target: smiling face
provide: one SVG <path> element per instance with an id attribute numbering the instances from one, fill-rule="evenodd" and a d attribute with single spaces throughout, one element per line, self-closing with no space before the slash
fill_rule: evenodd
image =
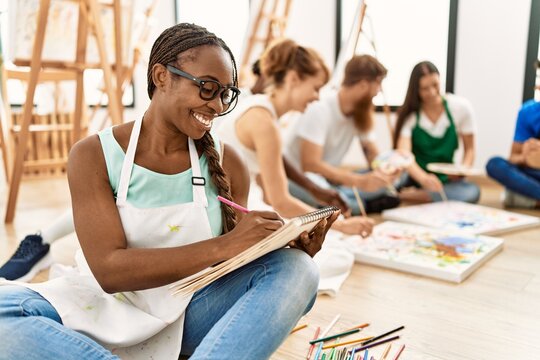
<path id="1" fill-rule="evenodd" d="M 435 104 L 441 101 L 440 88 L 440 81 L 439 74 L 435 73 L 429 73 L 429 74 L 422 76 L 419 81 L 419 95 L 420 99 L 423 104 Z"/>
<path id="2" fill-rule="evenodd" d="M 211 129 L 214 118 L 219 114 L 227 110 L 219 95 L 211 100 L 205 100 L 200 97 L 200 88 L 198 83 L 165 70 L 163 76 L 167 77 L 163 92 L 163 107 L 167 120 L 181 132 L 194 139 L 198 139 Z M 181 54 L 178 61 L 172 65 L 201 80 L 211 80 L 218 81 L 222 86 L 233 85 L 233 68 L 231 58 L 227 52 L 220 47 L 205 45 L 188 50 Z"/>
<path id="3" fill-rule="evenodd" d="M 292 81 L 291 86 L 290 98 L 291 102 L 291 110 L 303 112 L 307 109 L 308 104 L 319 99 L 319 93 L 320 89 L 326 82 L 326 77 L 322 69 L 313 76 L 307 76 L 301 80 L 295 73 L 295 80 Z"/>

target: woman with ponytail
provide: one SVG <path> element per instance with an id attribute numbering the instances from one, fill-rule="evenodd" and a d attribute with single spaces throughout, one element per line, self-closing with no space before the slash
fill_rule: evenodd
<path id="1" fill-rule="evenodd" d="M 188 296 L 174 296 L 169 288 L 175 282 L 237 255 L 281 227 L 284 222 L 275 212 L 266 211 L 239 212 L 217 201 L 217 194 L 245 206 L 249 187 L 248 173 L 237 154 L 210 134 L 213 119 L 233 110 L 238 95 L 236 66 L 232 53 L 223 41 L 202 27 L 191 24 L 178 24 L 164 31 L 154 43 L 150 56 L 148 72 L 148 92 L 151 102 L 143 118 L 107 129 L 76 144 L 70 153 L 68 171 L 75 226 L 81 249 L 76 256 L 77 267 L 46 283 L 34 284 L 4 282 L 0 288 L 0 337 L 2 341 L 1 359 L 151 359 L 178 359 L 180 354 L 195 359 L 267 359 L 277 349 L 299 319 L 314 303 L 318 283 L 318 270 L 311 258 L 320 248 L 327 230 L 338 215 L 321 222 L 313 232 L 303 234 L 287 248 L 272 252 L 246 265 Z"/>
<path id="2" fill-rule="evenodd" d="M 285 166 L 282 155 L 282 140 L 278 121 L 281 116 L 291 111 L 304 112 L 309 103 L 319 99 L 319 89 L 329 80 L 329 72 L 319 54 L 312 49 L 301 46 L 289 39 L 281 39 L 272 44 L 263 54 L 260 59 L 260 66 L 262 75 L 266 81 L 265 93 L 251 96 L 242 99 L 234 113 L 224 118 L 217 131 L 222 139 L 240 151 L 247 165 L 252 179 L 261 187 L 265 201 L 283 217 L 290 218 L 314 210 L 311 206 L 292 196 L 289 191 Z M 359 234 L 365 236 L 372 232 L 373 220 L 363 217 L 349 217 L 335 222 L 333 228 L 348 234 Z"/>

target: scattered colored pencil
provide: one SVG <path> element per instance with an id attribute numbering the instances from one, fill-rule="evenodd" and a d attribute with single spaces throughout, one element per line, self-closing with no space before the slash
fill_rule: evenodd
<path id="1" fill-rule="evenodd" d="M 347 331 L 332 335 L 324 337 L 310 341 L 310 344 L 312 344 L 325 341 L 334 339 L 338 337 L 344 336 L 359 332 L 361 330 L 359 329 L 354 329 Z"/>
<path id="2" fill-rule="evenodd" d="M 308 353 L 306 359 L 306 360 L 310 360 L 311 356 L 316 345 L 315 344 L 311 344 L 309 348 Z M 320 327 L 317 327 L 315 331 L 315 333 L 313 339 L 315 339 L 319 336 L 320 332 Z"/>
<path id="3" fill-rule="evenodd" d="M 331 344 L 323 346 L 323 350 L 330 348 L 337 347 L 345 345 L 357 343 L 367 341 L 365 340 L 369 340 L 374 337 L 372 336 L 368 336 L 370 337 L 366 337 L 348 341 L 339 343 Z"/>
<path id="4" fill-rule="evenodd" d="M 309 325 L 307 324 L 303 324 L 301 325 L 300 325 L 294 328 L 290 333 L 291 334 L 303 329 L 307 327 Z"/>
<path id="5" fill-rule="evenodd" d="M 376 342 L 368 344 L 369 345 L 363 345 L 360 347 L 356 348 L 356 352 L 364 350 L 370 348 L 375 347 L 382 344 L 399 339 L 400 336 L 396 336 Z"/>
<path id="6" fill-rule="evenodd" d="M 394 360 L 398 360 L 398 359 L 402 353 L 405 347 L 405 344 L 403 344 L 398 350 L 398 351 L 393 359 Z"/>
<path id="7" fill-rule="evenodd" d="M 405 326 L 401 326 L 397 328 L 382 334 L 374 337 L 371 339 L 366 341 L 361 345 L 366 345 L 370 343 L 380 339 L 395 332 L 402 330 L 404 327 Z"/>
<path id="8" fill-rule="evenodd" d="M 387 357 L 389 353 L 392 346 L 392 344 L 388 344 L 384 351 L 383 352 L 381 359 L 382 360 L 386 360 Z"/>

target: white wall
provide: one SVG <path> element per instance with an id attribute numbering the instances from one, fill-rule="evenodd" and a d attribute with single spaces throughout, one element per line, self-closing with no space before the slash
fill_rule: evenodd
<path id="1" fill-rule="evenodd" d="M 478 121 L 477 152 L 476 166 L 483 166 L 491 156 L 498 155 L 508 156 L 513 137 L 517 112 L 522 102 L 527 44 L 527 37 L 531 4 L 531 0 L 524 0 L 505 2 L 503 6 L 496 6 L 492 0 L 468 0 L 459 2 L 455 92 L 469 99 L 475 109 Z"/>
<path id="2" fill-rule="evenodd" d="M 459 4 L 456 64 L 455 75 L 455 93 L 464 96 L 471 101 L 477 116 L 478 126 L 476 166 L 482 167 L 492 155 L 507 155 L 512 141 L 516 115 L 521 104 L 527 43 L 527 37 L 531 0 L 522 0 L 506 2 L 504 6 L 495 6 L 492 0 L 461 0 Z M 331 68 L 334 62 L 335 1 L 323 0 L 294 0 L 291 10 L 287 35 L 304 45 L 316 48 Z M 146 69 L 141 65 L 136 72 L 136 109 L 126 111 L 125 117 L 128 121 L 142 115 L 148 104 L 148 98 L 146 94 Z M 155 12 L 156 22 L 153 33 L 149 41 L 151 45 L 161 31 L 174 23 L 174 0 L 162 0 Z M 390 141 L 384 115 L 378 113 L 376 125 L 377 140 L 381 150 L 390 148 Z M 347 164 L 360 164 L 358 155 L 351 153 L 346 159 Z M 234 13 L 232 9 L 230 17 L 234 19 Z"/>

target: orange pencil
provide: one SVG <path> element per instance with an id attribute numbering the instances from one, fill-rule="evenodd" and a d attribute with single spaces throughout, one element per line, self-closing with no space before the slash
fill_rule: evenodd
<path id="1" fill-rule="evenodd" d="M 345 345 L 352 344 L 369 340 L 373 338 L 373 336 L 368 336 L 370 337 L 366 337 L 358 339 L 348 341 L 339 343 L 336 343 L 324 346 L 323 347 L 322 349 L 325 350 L 329 348 L 333 348 Z"/>
<path id="2" fill-rule="evenodd" d="M 346 330 L 347 331 L 355 329 L 362 329 L 369 326 L 371 324 L 367 323 L 363 323 L 365 324 L 358 325 L 353 327 Z"/>

